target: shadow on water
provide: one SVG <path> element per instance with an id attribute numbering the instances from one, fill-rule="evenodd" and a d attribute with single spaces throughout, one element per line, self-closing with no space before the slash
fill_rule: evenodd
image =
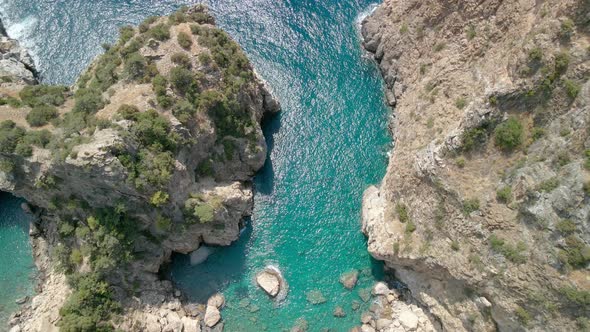
<path id="1" fill-rule="evenodd" d="M 267 147 L 267 154 L 265 163 L 262 169 L 259 170 L 254 181 L 255 192 L 265 195 L 271 195 L 274 187 L 274 181 L 275 175 L 271 158 L 270 158 L 272 151 L 274 148 L 274 135 L 279 132 L 281 126 L 282 114 L 278 114 L 264 117 L 261 124 Z"/>
<path id="2" fill-rule="evenodd" d="M 212 251 L 207 260 L 200 264 L 191 266 L 190 255 L 179 254 L 177 253 L 173 254 L 167 277 L 175 282 L 179 288 L 184 290 L 192 300 L 201 303 L 206 303 L 207 299 L 216 293 L 222 291 L 231 283 L 239 279 L 246 271 L 246 266 L 245 261 L 248 244 L 252 237 L 252 229 L 250 217 L 245 219 L 245 226 L 242 230 L 239 239 L 230 246 L 226 247 L 211 247 Z M 199 287 L 191 287 L 197 277 L 199 280 Z"/>

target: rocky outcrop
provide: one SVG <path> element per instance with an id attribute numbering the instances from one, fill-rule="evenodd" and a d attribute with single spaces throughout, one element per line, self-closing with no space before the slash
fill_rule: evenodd
<path id="1" fill-rule="evenodd" d="M 1 21 L 0 22 L 0 77 L 2 82 L 17 83 L 33 84 L 37 83 L 38 76 L 34 62 L 27 50 L 20 45 L 18 41 L 9 37 Z"/>
<path id="2" fill-rule="evenodd" d="M 279 105 L 258 78 L 241 49 L 226 33 L 215 27 L 214 20 L 202 6 L 182 9 L 168 17 L 148 19 L 137 28 L 121 28 L 121 39 L 94 62 L 71 89 L 42 86 L 13 88 L 3 111 L 2 134 L 11 137 L 12 141 L 0 140 L 0 189 L 24 198 L 33 205 L 36 215 L 34 249 L 37 264 L 43 274 L 40 293 L 12 321 L 21 331 L 48 331 L 66 323 L 74 331 L 85 311 L 103 308 L 71 308 L 59 314 L 64 303 L 75 301 L 82 280 L 89 277 L 95 283 L 106 283 L 109 290 L 99 296 L 122 305 L 120 318 L 101 311 L 94 316 L 121 330 L 162 331 L 185 331 L 221 325 L 219 297 L 208 306 L 189 303 L 170 281 L 161 279 L 158 273 L 174 252 L 190 253 L 206 245 L 229 245 L 238 238 L 243 217 L 251 214 L 253 204 L 251 178 L 265 162 L 266 146 L 260 125 L 263 117 L 279 111 Z M 56 119 L 39 123 L 31 120 L 36 112 Z M 194 258 L 200 263 L 206 258 L 202 249 Z"/>
<path id="3" fill-rule="evenodd" d="M 270 296 L 274 298 L 279 301 L 284 299 L 287 294 L 287 285 L 279 269 L 273 266 L 267 266 L 260 272 L 256 276 L 256 282 L 260 288 L 261 288 Z"/>
<path id="4" fill-rule="evenodd" d="M 362 313 L 360 320 L 362 325 L 350 331 L 373 332 L 408 332 L 412 331 L 421 332 L 441 331 L 441 325 L 419 306 L 414 303 L 410 300 L 405 300 L 398 290 L 388 287 L 384 282 L 378 282 L 373 286 L 372 294 L 375 296 L 373 304 L 367 312 Z"/>
<path id="5" fill-rule="evenodd" d="M 411 291 L 411 295 L 437 319 L 445 330 L 457 331 L 516 330 L 575 330 L 588 328 L 590 286 L 588 282 L 590 193 L 590 84 L 588 80 L 588 2 L 572 0 L 555 2 L 473 0 L 456 2 L 443 0 L 421 1 L 386 0 L 362 24 L 365 49 L 373 53 L 384 78 L 388 104 L 395 106 L 394 133 L 396 142 L 385 178 L 380 186 L 368 188 L 363 197 L 363 230 L 368 237 L 368 249 L 375 258 L 382 260 Z M 413 325 L 413 319 L 404 319 L 406 325 Z"/>

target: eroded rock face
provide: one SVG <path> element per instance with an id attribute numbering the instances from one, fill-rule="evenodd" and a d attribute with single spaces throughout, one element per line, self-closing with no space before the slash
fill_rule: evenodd
<path id="1" fill-rule="evenodd" d="M 0 77 L 7 78 L 2 81 L 7 79 L 12 83 L 18 83 L 33 84 L 37 83 L 37 72 L 33 60 L 27 50 L 21 46 L 17 40 L 10 38 L 7 34 L 1 21 L 0 22 Z"/>
<path id="2" fill-rule="evenodd" d="M 365 48 L 374 54 L 386 85 L 386 97 L 390 105 L 395 105 L 393 133 L 396 142 L 385 178 L 380 186 L 367 188 L 363 198 L 363 231 L 368 237 L 368 249 L 375 258 L 383 260 L 399 280 L 407 284 L 414 299 L 420 303 L 450 331 L 539 329 L 544 330 L 575 330 L 587 322 L 577 317 L 587 315 L 588 305 L 581 306 L 565 293 L 587 294 L 590 288 L 587 282 L 589 258 L 581 253 L 589 250 L 590 232 L 587 223 L 590 212 L 589 195 L 590 181 L 589 165 L 590 84 L 585 74 L 589 65 L 586 44 L 588 36 L 584 23 L 589 12 L 587 2 L 573 0 L 541 3 L 532 0 L 496 1 L 474 0 L 457 2 L 387 0 L 361 24 Z M 514 123 L 516 144 L 507 148 L 504 143 L 506 123 Z M 403 320 L 407 328 L 413 328 L 413 318 Z M 365 331 L 375 327 L 363 325 Z"/>
<path id="3" fill-rule="evenodd" d="M 73 88 L 58 96 L 64 100 L 57 106 L 62 119 L 84 108 L 100 126 L 82 119 L 73 130 L 62 123 L 44 125 L 51 135 L 49 144 L 32 145 L 30 154 L 19 154 L 13 151 L 0 154 L 0 160 L 5 166 L 0 171 L 0 189 L 24 198 L 33 205 L 36 214 L 34 251 L 36 263 L 44 274 L 41 293 L 32 300 L 33 306 L 24 308 L 15 324 L 24 331 L 52 330 L 59 322 L 59 310 L 71 291 L 62 272 L 52 269 L 57 263 L 50 254 L 56 247 L 76 254 L 77 260 L 67 269 L 70 274 L 84 275 L 94 273 L 98 266 L 91 256 L 97 255 L 95 232 L 106 232 L 98 214 L 106 213 L 119 219 L 116 228 L 128 222 L 133 229 L 132 238 L 123 228 L 107 231 L 114 233 L 111 250 L 124 249 L 124 253 L 113 254 L 109 263 L 101 267 L 100 276 L 108 283 L 114 299 L 123 305 L 124 314 L 112 324 L 122 330 L 199 330 L 201 323 L 218 328 L 223 298 L 214 297 L 212 305 L 184 307 L 182 294 L 169 281 L 160 279 L 157 274 L 162 264 L 170 260 L 172 252 L 191 253 L 204 245 L 229 245 L 238 238 L 243 217 L 251 214 L 253 202 L 251 180 L 255 172 L 263 166 L 266 156 L 266 146 L 260 125 L 263 116 L 277 112 L 280 106 L 257 76 L 238 45 L 214 25 L 214 20 L 201 5 L 176 13 L 174 24 L 166 17 L 153 19 L 141 29 L 127 28 L 125 37 L 94 62 Z M 27 104 L 17 112 L 9 105 L 2 106 L 3 116 L 24 131 L 32 129 L 22 116 L 32 108 Z M 22 97 L 22 84 L 34 82 L 19 77 L 20 85 L 0 86 L 15 98 Z M 231 51 L 231 59 L 218 63 L 211 54 L 220 50 L 215 45 Z M 84 254 L 79 248 L 84 243 L 89 245 L 93 255 Z M 204 44 L 200 34 L 217 37 Z M 195 258 L 198 262 L 207 258 L 202 249 Z M 179 36 L 183 36 L 188 45 L 180 46 Z M 64 232 L 64 224 L 78 230 Z M 110 71 L 109 80 L 104 80 L 104 70 Z M 130 65 L 129 57 L 135 59 L 134 67 Z"/>

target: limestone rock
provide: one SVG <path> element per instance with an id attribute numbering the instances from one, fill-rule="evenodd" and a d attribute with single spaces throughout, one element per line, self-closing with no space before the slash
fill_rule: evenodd
<path id="1" fill-rule="evenodd" d="M 280 282 L 279 277 L 275 274 L 268 271 L 263 271 L 256 276 L 256 280 L 258 285 L 268 294 L 273 297 L 274 297 L 279 293 L 280 289 Z"/>
<path id="2" fill-rule="evenodd" d="M 389 292 L 389 287 L 383 282 L 377 282 L 374 286 L 372 290 L 372 294 L 376 296 L 380 296 L 387 295 Z"/>
<path id="3" fill-rule="evenodd" d="M 398 318 L 401 324 L 406 330 L 413 331 L 418 327 L 418 318 L 413 312 L 408 310 L 401 313 Z"/>
<path id="4" fill-rule="evenodd" d="M 204 319 L 205 325 L 209 327 L 213 327 L 221 320 L 221 316 L 220 312 L 217 307 L 208 305 L 206 309 Z"/>
<path id="5" fill-rule="evenodd" d="M 225 302 L 225 298 L 223 294 L 219 293 L 216 293 L 208 299 L 207 304 L 209 306 L 213 306 L 219 309 L 220 309 L 224 306 Z"/>
<path id="6" fill-rule="evenodd" d="M 181 320 L 183 325 L 183 332 L 201 332 L 201 328 L 198 320 L 184 316 Z"/>

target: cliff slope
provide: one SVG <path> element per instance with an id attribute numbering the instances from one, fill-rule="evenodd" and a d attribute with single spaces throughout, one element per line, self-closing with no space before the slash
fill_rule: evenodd
<path id="1" fill-rule="evenodd" d="M 111 329 L 146 331 L 177 330 L 196 331 L 203 327 L 220 327 L 218 307 L 223 305 L 216 299 L 214 307 L 187 303 L 169 281 L 158 278 L 160 267 L 169 260 L 172 252 L 191 253 L 202 244 L 227 245 L 238 238 L 242 219 L 251 213 L 252 203 L 251 177 L 265 162 L 267 148 L 259 125 L 264 115 L 278 111 L 279 106 L 256 75 L 240 47 L 223 31 L 215 27 L 215 21 L 202 6 L 182 9 L 168 17 L 150 17 L 137 28 L 122 27 L 119 42 L 104 46 L 106 52 L 95 61 L 72 88 L 42 85 L 2 85 L 3 105 L 0 110 L 4 121 L 0 123 L 0 189 L 27 199 L 38 218 L 31 230 L 36 261 L 44 275 L 41 291 L 24 310 L 16 314 L 13 323 L 23 331 Z"/>
<path id="2" fill-rule="evenodd" d="M 369 239 L 369 250 L 374 257 L 385 261 L 399 279 L 407 284 L 413 296 L 439 320 L 445 330 L 455 331 L 470 330 L 535 330 L 566 331 L 589 329 L 590 289 L 588 266 L 590 259 L 590 160 L 589 5 L 587 1 L 477 0 L 459 1 L 437 0 L 386 0 L 363 24 L 362 32 L 367 50 L 374 53 L 387 85 L 386 98 L 395 109 L 394 131 L 395 145 L 383 183 L 364 192 L 363 229 Z"/>

